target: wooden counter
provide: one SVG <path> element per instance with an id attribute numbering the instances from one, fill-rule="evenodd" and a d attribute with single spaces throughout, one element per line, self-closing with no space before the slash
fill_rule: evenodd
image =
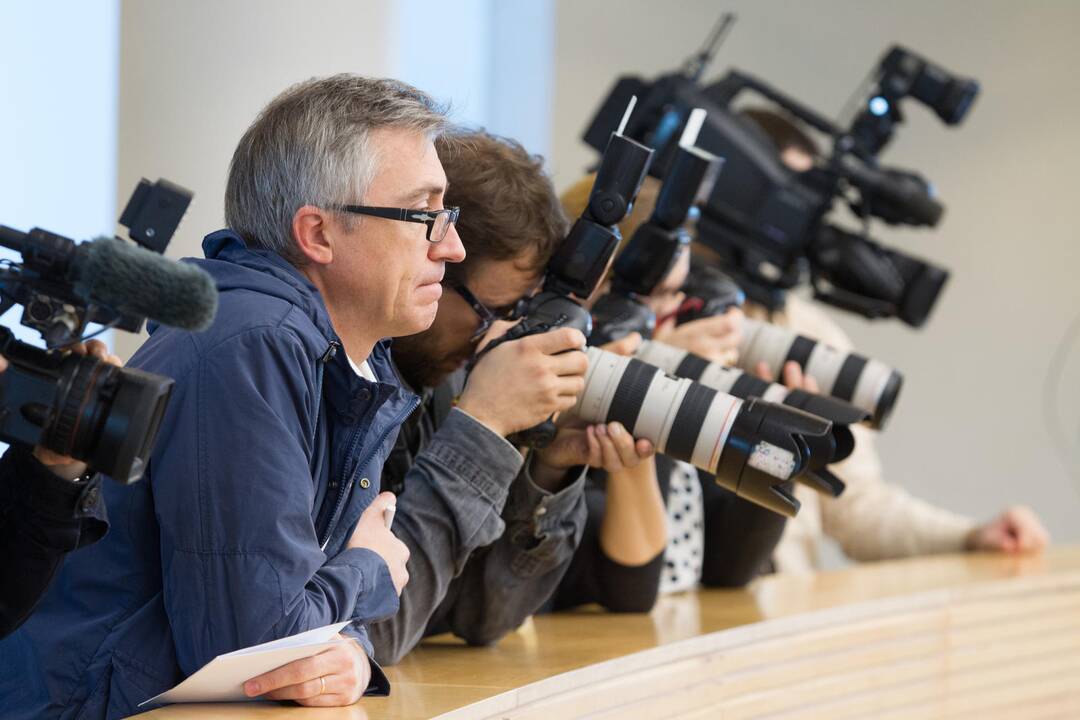
<path id="1" fill-rule="evenodd" d="M 211 718 L 336 719 L 429 718 L 551 719 L 587 715 L 591 718 L 746 718 L 767 715 L 788 718 L 1075 718 L 1080 717 L 1080 548 L 1056 548 L 1039 557 L 949 556 L 864 565 L 814 576 L 765 577 L 743 591 L 706 591 L 663 597 L 650 615 L 616 615 L 589 611 L 537 617 L 492 648 L 468 648 L 450 636 L 433 637 L 388 672 L 394 687 L 391 698 L 368 698 L 349 708 L 313 709 L 267 703 L 171 706 L 140 716 L 152 720 L 183 720 Z"/>

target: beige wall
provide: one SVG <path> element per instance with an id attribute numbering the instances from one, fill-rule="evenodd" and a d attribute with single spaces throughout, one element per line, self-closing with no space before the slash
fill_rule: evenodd
<path id="1" fill-rule="evenodd" d="M 1062 408 L 1074 459 L 1069 474 L 1053 449 L 1044 419 L 1043 394 L 1053 352 L 1080 309 L 1078 192 L 1075 174 L 1080 158 L 1076 118 L 1080 116 L 1079 52 L 1075 34 L 1080 24 L 1080 2 L 1015 3 L 1006 1 L 894 2 L 841 0 L 728 2 L 692 1 L 661 3 L 640 0 L 563 2 L 557 8 L 553 164 L 559 186 L 566 186 L 595 157 L 578 139 L 597 103 L 618 74 L 630 71 L 651 75 L 677 67 L 701 42 L 720 10 L 732 9 L 740 17 L 711 70 L 715 76 L 732 65 L 751 71 L 828 115 L 835 116 L 886 46 L 899 41 L 954 71 L 978 77 L 984 90 L 964 125 L 947 129 L 923 107 L 910 104 L 907 122 L 885 155 L 886 161 L 918 169 L 935 182 L 949 208 L 942 226 L 933 232 L 875 229 L 875 235 L 909 252 L 928 256 L 953 269 L 952 279 L 926 329 L 913 331 L 892 320 L 871 324 L 838 311 L 833 314 L 864 352 L 900 367 L 908 379 L 896 413 L 880 443 L 889 477 L 927 498 L 982 518 L 1008 503 L 1022 500 L 1037 506 L 1058 539 L 1080 540 L 1080 472 L 1076 464 L 1080 439 L 1080 351 L 1071 355 L 1054 399 Z"/>

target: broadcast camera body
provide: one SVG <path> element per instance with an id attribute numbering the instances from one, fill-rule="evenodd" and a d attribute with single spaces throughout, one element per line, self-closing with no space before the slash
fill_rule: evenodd
<path id="1" fill-rule="evenodd" d="M 950 125 L 962 121 L 979 89 L 975 81 L 959 79 L 903 48 L 893 47 L 879 63 L 865 107 L 847 131 L 755 77 L 733 70 L 719 81 L 703 86 L 698 82 L 721 34 L 715 31 L 704 49 L 682 70 L 649 82 L 629 75 L 618 80 L 584 134 L 585 142 L 598 149 L 614 112 L 633 94 L 641 98 L 638 112 L 627 127 L 627 134 L 658 151 L 650 173 L 664 178 L 677 152 L 676 139 L 692 108 L 704 108 L 708 115 L 697 145 L 725 160 L 724 168 L 703 205 L 697 224 L 697 239 L 720 254 L 725 268 L 754 300 L 772 309 L 782 305 L 784 292 L 810 277 L 817 299 L 871 318 L 896 317 L 913 326 L 923 325 L 947 278 L 947 270 L 886 247 L 870 239 L 865 225 L 873 215 L 891 224 L 936 226 L 944 211 L 927 182 L 912 172 L 881 166 L 875 157 L 903 119 L 899 103 L 908 96 L 930 105 Z M 733 110 L 733 103 L 745 90 L 757 93 L 832 140 L 832 154 L 809 172 L 796 172 L 783 165 L 776 148 L 760 128 Z M 865 222 L 861 234 L 847 231 L 824 221 L 837 199 L 853 194 L 849 204 Z"/>
<path id="2" fill-rule="evenodd" d="M 0 244 L 21 254 L 22 263 L 8 263 L 0 272 L 0 314 L 17 304 L 23 305 L 22 324 L 40 333 L 50 349 L 46 350 L 18 341 L 9 328 L 0 328 L 0 352 L 10 364 L 0 378 L 0 440 L 43 446 L 86 463 L 92 469 L 127 484 L 142 477 L 173 385 L 172 379 L 134 369 L 117 368 L 94 358 L 63 352 L 63 348 L 83 340 L 89 322 L 137 332 L 148 316 L 170 325 L 196 330 L 208 327 L 216 311 L 217 291 L 210 277 L 194 266 L 173 262 L 161 256 L 192 198 L 190 192 L 161 179 L 154 185 L 142 179 L 119 219 L 140 248 L 111 237 L 80 243 L 39 228 L 24 232 L 0 225 Z"/>

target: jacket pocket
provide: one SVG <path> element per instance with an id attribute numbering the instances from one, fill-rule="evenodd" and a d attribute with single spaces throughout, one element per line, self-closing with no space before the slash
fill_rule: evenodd
<path id="1" fill-rule="evenodd" d="M 166 690 L 169 687 L 142 670 L 135 664 L 125 660 L 114 653 L 95 690 L 80 710 L 77 716 L 78 720 L 125 718 L 137 713 L 149 710 L 159 705 L 151 705 L 139 709 L 140 703 Z"/>

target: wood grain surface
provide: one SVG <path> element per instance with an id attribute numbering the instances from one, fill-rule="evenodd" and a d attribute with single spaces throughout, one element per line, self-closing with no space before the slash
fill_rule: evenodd
<path id="1" fill-rule="evenodd" d="M 650 615 L 614 615 L 591 609 L 534 618 L 493 647 L 470 648 L 451 636 L 433 637 L 388 672 L 394 689 L 390 698 L 367 698 L 349 708 L 315 709 L 268 703 L 169 706 L 140 716 L 152 720 L 189 720 L 210 718 L 333 719 L 377 720 L 441 717 L 446 720 L 588 718 L 1080 718 L 1080 548 L 1065 547 L 1037 556 L 943 556 L 864 565 L 810 576 L 763 577 L 745 590 L 707 590 L 664 597 Z"/>

